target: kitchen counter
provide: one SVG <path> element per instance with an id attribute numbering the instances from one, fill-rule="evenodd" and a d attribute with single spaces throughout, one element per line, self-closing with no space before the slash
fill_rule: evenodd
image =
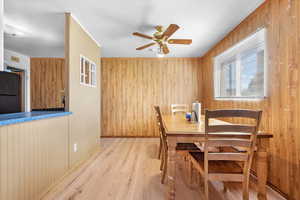
<path id="1" fill-rule="evenodd" d="M 24 112 L 18 113 L 4 114 L 0 114 L 0 126 L 8 125 L 13 124 L 21 123 L 36 120 L 46 119 L 49 118 L 58 117 L 70 115 L 72 114 L 72 112 L 54 111 L 34 111 L 32 112 Z"/>

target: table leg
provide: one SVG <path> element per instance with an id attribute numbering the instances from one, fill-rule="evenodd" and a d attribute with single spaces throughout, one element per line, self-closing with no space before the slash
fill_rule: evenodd
<path id="1" fill-rule="evenodd" d="M 266 192 L 267 174 L 267 153 L 266 151 L 262 151 L 258 150 L 257 155 L 257 168 L 258 186 L 258 200 L 265 200 L 267 199 Z"/>
<path id="2" fill-rule="evenodd" d="M 177 158 L 176 151 L 176 141 L 171 139 L 168 139 L 168 168 L 167 172 L 168 176 L 168 188 L 167 199 L 170 200 L 175 200 L 175 190 L 176 172 L 176 156 Z"/>

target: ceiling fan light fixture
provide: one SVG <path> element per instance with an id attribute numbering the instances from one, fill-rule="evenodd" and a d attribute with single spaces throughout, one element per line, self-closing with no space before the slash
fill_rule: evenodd
<path id="1" fill-rule="evenodd" d="M 142 33 L 136 32 L 133 33 L 134 36 L 136 36 L 152 40 L 153 42 L 149 44 L 136 48 L 136 50 L 142 50 L 154 45 L 157 44 L 159 47 L 158 51 L 156 52 L 156 56 L 159 57 L 163 57 L 168 54 L 170 53 L 170 48 L 169 50 L 168 44 L 174 44 L 189 45 L 193 42 L 192 41 L 191 39 L 169 39 L 180 27 L 176 24 L 170 24 L 167 29 L 164 29 L 163 26 L 159 25 L 155 27 L 156 31 L 153 35 L 153 36 L 146 35 Z"/>
<path id="2" fill-rule="evenodd" d="M 160 49 L 159 47 L 157 53 L 156 51 L 156 56 L 159 58 L 163 58 L 165 55 L 162 51 L 161 47 Z"/>
<path id="3" fill-rule="evenodd" d="M 164 54 L 160 52 L 159 52 L 155 55 L 159 58 L 162 58 L 166 55 Z"/>

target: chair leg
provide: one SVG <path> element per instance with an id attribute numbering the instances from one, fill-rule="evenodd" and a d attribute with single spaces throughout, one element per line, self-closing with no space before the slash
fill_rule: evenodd
<path id="1" fill-rule="evenodd" d="M 165 183 L 165 179 L 167 172 L 167 159 L 168 159 L 166 155 L 164 155 L 163 168 L 162 172 L 161 183 L 164 184 Z"/>
<path id="2" fill-rule="evenodd" d="M 225 182 L 223 182 L 223 192 L 225 192 L 226 193 L 228 189 L 227 187 L 227 183 Z"/>
<path id="3" fill-rule="evenodd" d="M 209 200 L 209 185 L 208 178 L 205 174 L 204 182 L 205 196 L 205 200 Z"/>
<path id="4" fill-rule="evenodd" d="M 188 183 L 191 187 L 193 183 L 193 168 L 192 161 L 188 160 L 187 163 L 188 161 L 188 168 L 187 166 L 188 172 Z"/>
<path id="5" fill-rule="evenodd" d="M 203 183 L 204 185 L 204 179 L 200 173 L 197 173 L 196 179 L 197 177 L 197 181 L 198 187 L 199 185 L 202 189 L 204 187 Z"/>
<path id="6" fill-rule="evenodd" d="M 160 137 L 160 141 L 158 153 L 158 159 L 161 159 L 162 149 L 162 140 Z"/>
<path id="7" fill-rule="evenodd" d="M 161 161 L 160 170 L 162 171 L 164 167 L 164 161 L 165 157 L 164 153 L 161 153 Z M 163 149 L 160 150 L 163 151 Z M 162 146 L 162 148 L 163 148 L 163 147 Z"/>
<path id="8" fill-rule="evenodd" d="M 243 200 L 249 200 L 249 175 L 248 178 L 247 176 L 243 182 Z"/>
<path id="9" fill-rule="evenodd" d="M 183 159 L 184 168 L 186 169 L 189 169 L 189 165 L 187 155 L 185 151 L 182 157 Z"/>

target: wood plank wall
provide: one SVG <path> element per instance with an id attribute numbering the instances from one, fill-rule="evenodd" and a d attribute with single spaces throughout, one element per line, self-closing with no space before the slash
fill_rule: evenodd
<path id="1" fill-rule="evenodd" d="M 292 200 L 300 199 L 300 115 L 300 69 L 300 1 L 296 0 L 268 0 L 245 20 L 226 37 L 204 56 L 202 60 L 203 78 L 203 82 L 199 82 L 203 87 L 203 99 L 204 107 L 210 109 L 233 108 L 263 109 L 263 116 L 261 129 L 274 134 L 274 139 L 271 140 L 270 145 L 269 175 L 268 180 L 283 192 Z M 266 26 L 268 34 L 268 96 L 265 100 L 253 102 L 249 101 L 216 101 L 213 97 L 213 58 L 255 31 L 259 28 Z"/>
<path id="2" fill-rule="evenodd" d="M 62 100 L 63 92 L 62 92 L 65 88 L 65 63 L 64 58 L 31 58 L 30 62 L 31 64 L 30 68 L 31 72 L 31 109 L 52 108 L 56 108 L 63 107 Z"/>
<path id="3" fill-rule="evenodd" d="M 175 103 L 191 103 L 199 98 L 200 94 L 200 87 L 198 84 L 201 78 L 200 73 L 199 59 L 195 58 L 102 58 L 102 136 L 139 136 L 143 137 L 158 136 L 153 109 L 153 105 L 158 105 L 162 106 L 164 112 L 169 112 L 170 104 Z"/>
<path id="4" fill-rule="evenodd" d="M 61 117 L 34 121 L 0 127 L 0 200 L 35 200 L 40 199 L 40 195 L 48 190 L 50 186 L 56 184 L 69 169 L 69 138 L 69 116 Z"/>

